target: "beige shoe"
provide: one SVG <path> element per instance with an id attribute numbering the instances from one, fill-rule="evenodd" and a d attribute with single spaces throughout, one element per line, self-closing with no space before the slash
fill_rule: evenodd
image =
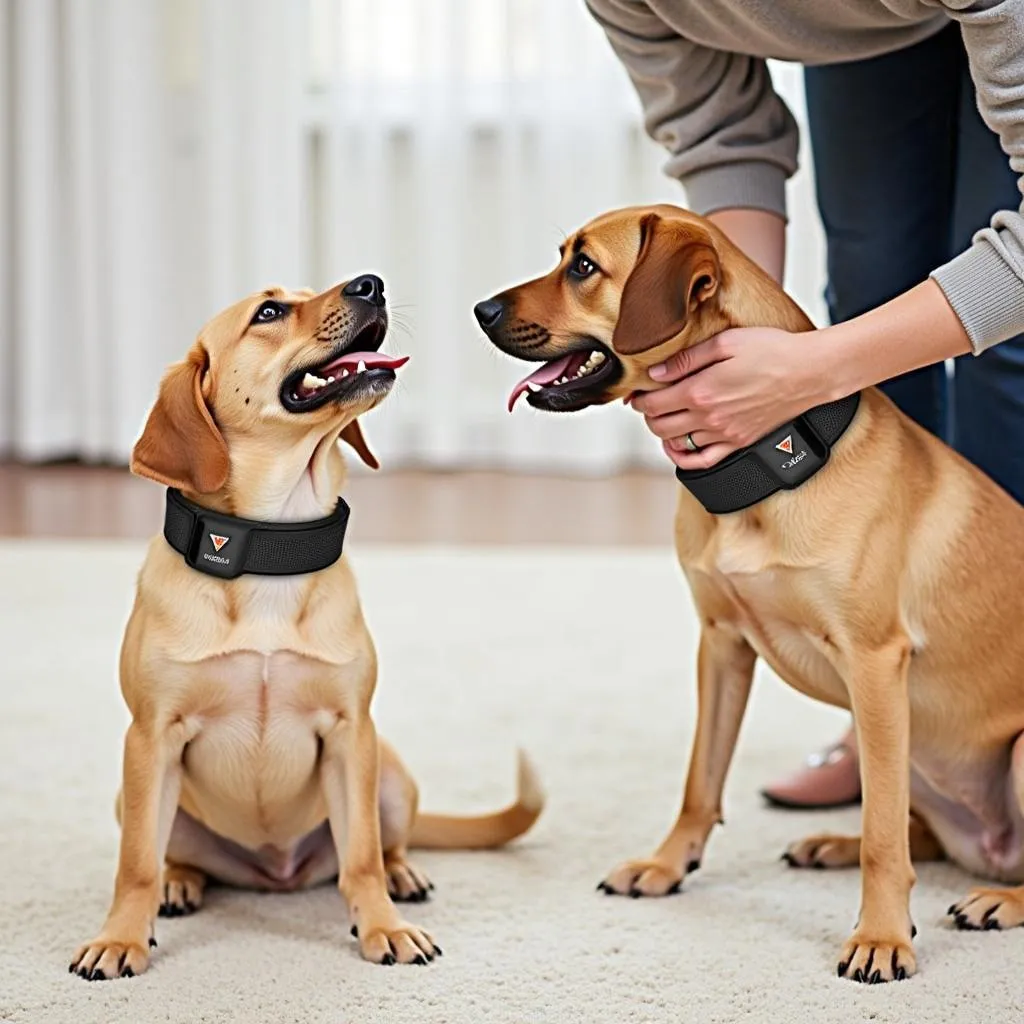
<path id="1" fill-rule="evenodd" d="M 823 809 L 841 807 L 859 803 L 861 799 L 861 785 L 858 756 L 851 732 L 844 739 L 823 751 L 809 756 L 804 767 L 793 775 L 762 790 L 761 795 L 773 806 L 790 809 Z"/>

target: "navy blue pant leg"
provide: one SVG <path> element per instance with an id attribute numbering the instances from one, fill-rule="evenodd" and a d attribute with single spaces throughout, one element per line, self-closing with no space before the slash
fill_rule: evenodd
<path id="1" fill-rule="evenodd" d="M 980 118 L 959 30 L 953 25 L 917 46 L 878 58 L 804 70 L 818 202 L 827 240 L 828 266 L 827 302 L 832 322 L 846 320 L 881 304 L 925 279 L 931 271 L 968 246 L 973 232 L 986 225 L 996 209 L 1018 206 L 1017 182 L 997 139 Z M 929 367 L 887 382 L 883 388 L 906 413 L 959 450 L 1019 500 L 1024 500 L 1024 338 L 1000 344 L 979 357 L 960 357 L 951 382 L 943 365 Z"/>
<path id="2" fill-rule="evenodd" d="M 805 84 L 818 204 L 827 240 L 827 302 L 831 320 L 839 323 L 880 305 L 926 279 L 929 273 L 948 259 L 956 170 L 956 134 L 963 49 L 957 31 L 945 30 L 922 43 L 902 51 L 867 60 L 805 69 Z M 944 365 L 919 370 L 887 382 L 883 388 L 908 415 L 944 440 L 950 441 L 949 388 Z"/>

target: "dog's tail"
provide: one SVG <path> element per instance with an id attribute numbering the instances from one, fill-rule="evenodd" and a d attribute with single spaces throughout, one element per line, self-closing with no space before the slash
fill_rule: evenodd
<path id="1" fill-rule="evenodd" d="M 500 811 L 477 816 L 453 816 L 423 813 L 417 816 L 411 831 L 410 846 L 419 848 L 482 849 L 499 847 L 522 835 L 530 829 L 541 814 L 545 801 L 545 794 L 536 770 L 524 752 L 518 751 L 517 794 L 514 802 Z"/>

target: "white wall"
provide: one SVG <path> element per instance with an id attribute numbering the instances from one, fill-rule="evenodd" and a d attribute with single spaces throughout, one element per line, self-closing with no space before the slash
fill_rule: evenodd
<path id="1" fill-rule="evenodd" d="M 90 459 L 124 459 L 144 415 L 163 365 L 182 354 L 204 320 L 227 302 L 272 282 L 319 287 L 369 269 L 383 274 L 397 316 L 390 346 L 413 355 L 398 391 L 367 425 L 387 465 L 496 466 L 593 473 L 640 461 L 660 465 L 660 452 L 627 409 L 602 409 L 577 417 L 550 417 L 522 408 L 511 418 L 504 410 L 506 393 L 524 370 L 488 347 L 470 314 L 474 301 L 552 265 L 561 234 L 608 207 L 648 201 L 684 201 L 679 187 L 660 175 L 661 153 L 640 132 L 638 107 L 627 78 L 579 0 L 124 0 L 0 0 L 0 57 L 12 61 L 13 122 L 0 121 L 0 141 L 17 159 L 0 162 L 0 194 L 10 198 L 0 222 L 0 298 L 8 311 L 0 344 L 0 449 L 33 459 L 74 453 Z M 823 258 L 809 172 L 792 181 L 789 289 L 820 322 Z M 800 69 L 777 65 L 776 85 L 803 121 Z"/>

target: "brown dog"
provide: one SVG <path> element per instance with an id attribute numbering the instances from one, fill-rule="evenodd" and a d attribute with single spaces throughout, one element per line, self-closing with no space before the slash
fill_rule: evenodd
<path id="1" fill-rule="evenodd" d="M 123 786 L 117 802 L 122 840 L 113 902 L 101 933 L 75 953 L 70 969 L 92 980 L 137 974 L 147 968 L 156 916 L 191 912 L 201 905 L 206 879 L 277 892 L 315 885 L 338 875 L 364 958 L 379 963 L 424 963 L 441 953 L 428 933 L 401 920 L 391 899 L 421 901 L 432 886 L 405 857 L 408 846 L 485 847 L 501 845 L 526 831 L 539 815 L 544 797 L 529 764 L 521 758 L 518 801 L 504 811 L 473 819 L 417 814 L 417 786 L 392 749 L 377 737 L 369 709 L 376 682 L 376 654 L 360 610 L 355 581 L 344 556 L 327 569 L 305 575 L 217 579 L 191 569 L 159 534 L 149 546 L 121 653 L 121 690 L 132 716 L 124 747 Z M 132 471 L 178 489 L 208 509 L 259 521 L 300 521 L 324 517 L 334 509 L 346 474 L 337 440 L 348 441 L 369 465 L 376 467 L 356 420 L 386 397 L 404 360 L 379 354 L 388 323 L 381 279 L 367 275 L 318 295 L 273 288 L 233 305 L 206 325 L 185 360 L 169 368 L 132 458 Z"/>
<path id="2" fill-rule="evenodd" d="M 790 846 L 786 857 L 793 866 L 862 866 L 862 901 L 858 925 L 840 953 L 839 975 L 871 982 L 903 978 L 916 971 L 908 900 L 915 876 L 910 862 L 947 856 L 977 874 L 1005 881 L 1024 882 L 1024 642 L 1018 594 L 1024 573 L 1024 510 L 990 480 L 902 414 L 877 390 L 869 390 L 826 466 L 799 489 L 780 492 L 743 512 L 713 517 L 681 486 L 675 532 L 677 554 L 693 592 L 702 624 L 698 660 L 699 714 L 681 811 L 672 830 L 652 856 L 619 865 L 601 884 L 607 893 L 653 896 L 676 892 L 686 872 L 699 866 L 710 829 L 721 820 L 721 797 L 758 655 L 791 685 L 808 695 L 854 712 L 860 751 L 864 802 L 862 838 L 819 835 Z M 516 388 L 537 409 L 569 411 L 656 388 L 646 369 L 728 327 L 759 325 L 804 332 L 813 326 L 797 306 L 711 223 L 672 206 L 621 210 L 595 219 L 567 241 L 555 271 L 477 305 L 477 316 L 494 345 L 519 358 L 548 362 Z M 949 910 L 960 928 L 1004 928 L 1024 923 L 1024 887 L 976 889 Z"/>

